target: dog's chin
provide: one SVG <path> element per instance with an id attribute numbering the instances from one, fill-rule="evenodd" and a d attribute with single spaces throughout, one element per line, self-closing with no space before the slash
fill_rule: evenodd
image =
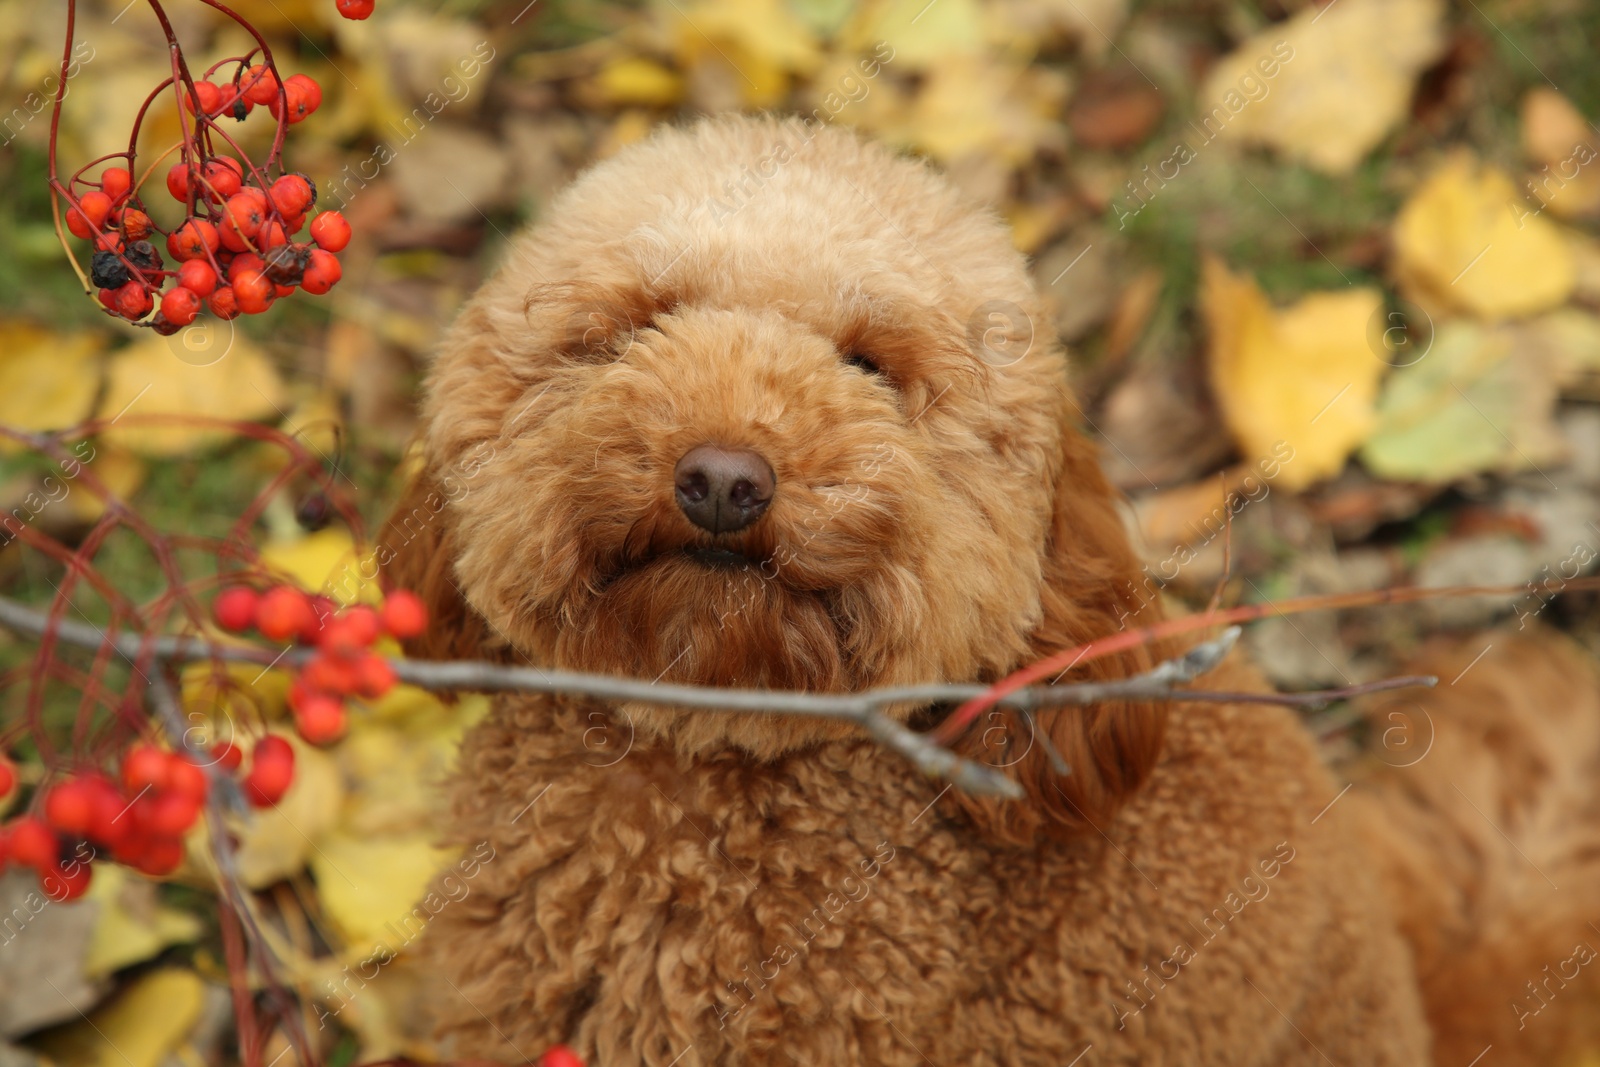
<path id="1" fill-rule="evenodd" d="M 554 653 L 560 668 L 706 686 L 765 688 L 827 692 L 847 690 L 859 684 L 848 662 L 844 633 L 827 590 L 793 589 L 759 560 L 724 547 L 687 546 L 618 569 L 580 599 L 568 602 Z"/>

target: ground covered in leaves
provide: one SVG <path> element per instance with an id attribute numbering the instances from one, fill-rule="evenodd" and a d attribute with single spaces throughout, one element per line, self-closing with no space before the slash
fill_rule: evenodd
<path id="1" fill-rule="evenodd" d="M 671 120 L 733 109 L 807 112 L 931 158 L 1008 220 L 1055 307 L 1054 329 L 1071 344 L 1085 427 L 1101 438 L 1147 556 L 1146 594 L 1202 606 L 1221 579 L 1234 602 L 1395 585 L 1526 584 L 1518 597 L 1272 619 L 1247 631 L 1255 655 L 1283 687 L 1339 686 L 1380 676 L 1431 630 L 1516 620 L 1556 623 L 1600 648 L 1600 609 L 1593 594 L 1556 595 L 1600 560 L 1600 75 L 1592 56 L 1600 5 L 1575 0 L 1376 0 L 1129 3 L 1125 0 L 717 0 L 380 3 L 369 22 L 345 22 L 325 0 L 246 5 L 287 62 L 325 87 L 322 111 L 298 130 L 291 160 L 354 225 L 343 281 L 329 296 L 214 328 L 204 345 L 117 326 L 80 292 L 56 242 L 45 190 L 48 97 L 61 50 L 62 5 L 0 1 L 0 423 L 45 430 L 130 410 L 270 421 L 317 449 L 376 519 L 404 473 L 417 382 L 431 344 L 506 242 L 576 171 Z M 358 714 L 348 739 L 323 751 L 298 744 L 301 776 L 281 809 L 254 817 L 240 863 L 310 1030 L 334 1063 L 433 1052 L 416 1019 L 421 986 L 406 949 L 427 918 L 414 905 L 436 865 L 432 789 L 481 699 L 451 706 L 403 687 Z M 213 873 L 196 865 L 162 886 L 105 865 L 85 904 L 32 908 L 27 877 L 0 880 L 0 1064 L 43 1058 L 76 1067 L 229 1061 L 231 1014 L 211 907 Z M 91 469 L 160 526 L 219 534 L 279 469 L 272 449 L 190 427 L 128 425 L 95 439 Z M 60 150 L 79 162 L 115 149 L 167 58 L 144 4 L 97 0 L 80 5 L 82 56 L 71 81 Z M 273 563 L 314 588 L 347 566 L 353 543 L 304 485 L 290 485 L 256 530 Z M 98 504 L 39 458 L 0 451 L 0 510 L 69 542 L 97 517 Z M 0 596 L 49 598 L 54 570 L 0 534 Z M 239 38 L 200 4 L 171 0 L 173 20 L 197 51 L 241 52 Z M 131 540 L 108 545 L 102 568 L 125 590 L 157 590 L 149 560 Z M 281 722 L 286 679 L 251 672 L 253 710 Z M 184 696 L 199 715 L 225 714 L 199 674 Z M 26 662 L 31 644 L 0 634 L 0 667 Z M 177 138 L 171 108 L 151 120 L 152 143 Z M 1331 739 L 1343 736 L 1337 707 L 1316 720 Z M 365 972 L 379 945 L 396 958 Z"/>

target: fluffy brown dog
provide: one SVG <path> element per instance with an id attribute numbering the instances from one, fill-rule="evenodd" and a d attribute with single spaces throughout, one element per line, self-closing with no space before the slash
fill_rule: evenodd
<path id="1" fill-rule="evenodd" d="M 441 622 L 417 650 L 691 683 L 844 691 L 895 683 L 990 680 L 1053 651 L 1114 632 L 1134 610 L 1134 559 L 1092 447 L 1077 431 L 1062 351 L 1041 333 L 1048 318 L 1003 227 L 928 170 L 839 131 L 774 120 L 730 119 L 664 132 L 588 172 L 522 240 L 450 331 L 427 386 L 425 468 L 390 529 L 392 580 L 422 591 Z M 1431 1051 L 1421 989 L 1391 898 L 1411 877 L 1446 894 L 1433 865 L 1400 860 L 1434 853 L 1423 816 L 1389 828 L 1385 777 L 1358 803 L 1345 800 L 1294 716 L 1264 707 L 1107 705 L 1039 717 L 1072 774 L 1059 776 L 1030 723 L 996 713 L 966 743 L 968 753 L 1008 769 L 1027 793 L 1020 803 L 977 802 L 928 780 L 847 725 L 512 695 L 466 741 L 455 794 L 456 840 L 493 846 L 468 898 L 442 912 L 428 938 L 441 975 L 440 1020 L 461 1055 L 523 1062 L 561 1041 L 602 1067 L 636 1064 L 1424 1064 Z M 1481 1029 L 1508 1043 L 1521 972 L 1441 994 L 1498 1015 Z M 1096 662 L 1075 676 L 1118 677 L 1147 667 L 1163 648 Z M 1218 688 L 1262 688 L 1248 668 L 1232 663 L 1206 680 Z M 1559 695 L 1591 728 L 1600 716 L 1578 685 Z M 1569 908 L 1551 916 L 1549 947 L 1582 930 Z M 1442 927 L 1400 901 L 1408 932 L 1425 941 Z M 948 708 L 914 713 L 927 726 Z"/>

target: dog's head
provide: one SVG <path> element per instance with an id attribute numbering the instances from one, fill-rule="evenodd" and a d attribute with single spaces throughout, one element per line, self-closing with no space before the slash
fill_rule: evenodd
<path id="1" fill-rule="evenodd" d="M 426 386 L 424 470 L 385 533 L 389 578 L 430 600 L 437 624 L 414 651 L 429 656 L 501 655 L 554 667 L 695 684 L 843 691 L 900 683 L 989 680 L 1060 648 L 1112 633 L 1132 610 L 1134 562 L 1091 446 L 1076 431 L 1063 354 L 1047 335 L 1049 319 L 1004 228 L 927 169 L 841 132 L 792 122 L 740 119 L 663 132 L 590 171 L 549 208 L 546 221 L 521 239 L 450 330 Z M 1048 713 L 1039 721 L 1074 772 L 1058 779 L 1031 725 L 1004 714 L 974 729 L 968 752 L 1011 768 L 1032 795 L 1032 804 L 968 806 L 1005 836 L 1026 841 L 1042 826 L 1095 822 L 1143 779 L 1158 753 L 1164 714 L 1155 705 L 1110 705 Z M 849 731 L 839 723 L 744 715 L 639 710 L 639 727 L 691 752 L 735 745 L 764 758 Z M 1117 677 L 1149 665 L 1146 653 L 1086 664 L 1076 677 Z"/>

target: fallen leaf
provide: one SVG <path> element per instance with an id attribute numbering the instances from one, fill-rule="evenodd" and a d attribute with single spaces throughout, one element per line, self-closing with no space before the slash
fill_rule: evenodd
<path id="1" fill-rule="evenodd" d="M 314 592 L 328 592 L 341 603 L 352 603 L 358 600 L 372 602 L 379 597 L 375 565 L 369 554 L 358 554 L 349 532 L 342 527 L 331 526 L 323 530 L 290 540 L 276 540 L 264 546 L 261 552 L 262 562 L 271 570 L 283 573 L 302 588 Z"/>
<path id="2" fill-rule="evenodd" d="M 675 105 L 684 95 L 684 82 L 680 75 L 654 60 L 644 57 L 633 56 L 615 58 L 604 65 L 593 79 L 592 90 L 597 101 L 607 106 L 643 106 L 663 108 Z"/>
<path id="3" fill-rule="evenodd" d="M 1200 303 L 1209 331 L 1208 355 L 1210 380 L 1226 423 L 1248 461 L 1281 460 L 1280 482 L 1288 489 L 1300 489 L 1339 472 L 1350 452 L 1364 440 L 1372 425 L 1372 403 L 1384 365 L 1370 350 L 1367 339 L 1368 322 L 1381 306 L 1381 294 L 1368 288 L 1308 295 L 1287 308 L 1274 309 L 1251 277 L 1232 274 L 1220 260 L 1208 256 L 1203 264 Z"/>
<path id="4" fill-rule="evenodd" d="M 283 880 L 302 870 L 321 839 L 337 821 L 345 789 L 334 756 L 308 745 L 289 733 L 280 733 L 295 747 L 295 771 L 293 784 L 277 806 L 253 812 L 241 828 L 236 860 L 240 879 L 249 888 L 259 888 Z"/>
<path id="5" fill-rule="evenodd" d="M 1545 216 L 1518 212 L 1522 199 L 1508 177 L 1460 152 L 1441 165 L 1404 204 L 1394 224 L 1395 271 L 1404 292 L 1434 315 L 1462 312 L 1490 319 L 1529 315 L 1563 304 L 1573 291 L 1576 276 L 1572 252 L 1561 230 Z"/>
<path id="6" fill-rule="evenodd" d="M 98 335 L 86 332 L 59 334 L 22 320 L 0 320 L 0 399 L 0 424 L 28 431 L 62 430 L 87 420 L 101 383 Z M 0 438 L 0 453 L 13 453 L 24 446 Z"/>
<path id="7" fill-rule="evenodd" d="M 154 971 L 135 980 L 114 999 L 79 1021 L 41 1036 L 37 1043 L 56 1067 L 158 1067 L 182 1043 L 199 1019 L 203 1004 L 204 982 L 194 972 L 173 968 Z"/>
<path id="8" fill-rule="evenodd" d="M 1324 6 L 1306 5 L 1298 14 L 1251 37 L 1216 64 L 1199 95 L 1198 113 L 1192 125 L 1206 142 L 1218 136 L 1269 145 L 1290 158 L 1332 174 L 1346 174 L 1406 117 L 1417 77 L 1445 48 L 1441 0 L 1341 0 Z"/>
<path id="9" fill-rule="evenodd" d="M 1073 97 L 1068 113 L 1068 124 L 1077 145 L 1089 149 L 1125 149 L 1139 144 L 1151 133 L 1163 115 L 1164 105 L 1162 94 L 1134 70 L 1091 72 L 1079 86 Z"/>
<path id="10" fill-rule="evenodd" d="M 859 5 L 856 16 L 844 31 L 845 42 L 856 51 L 869 52 L 880 42 L 887 42 L 892 48 L 892 68 L 899 71 L 935 69 L 954 59 L 971 59 L 983 53 L 985 41 L 984 11 L 977 0 L 938 0 L 934 4 L 923 0 L 890 0 L 880 3 Z"/>
<path id="11" fill-rule="evenodd" d="M 677 49 L 686 68 L 707 65 L 732 69 L 737 89 L 746 108 L 763 108 L 777 105 L 789 88 L 792 75 L 810 73 L 822 59 L 812 31 L 779 0 L 704 0 L 688 9 L 675 4 Z"/>
<path id="12" fill-rule="evenodd" d="M 270 360 L 240 331 L 234 331 L 226 355 L 203 367 L 178 359 L 167 339 L 153 335 L 113 354 L 110 361 L 107 388 L 97 416 L 115 420 L 126 417 L 152 421 L 142 425 L 113 425 L 103 432 L 106 442 L 144 455 L 175 456 L 191 454 L 232 438 L 228 430 L 182 423 L 186 417 L 246 421 L 275 421 L 281 414 L 285 387 Z M 156 425 L 162 416 L 172 416 L 171 424 Z"/>
<path id="13" fill-rule="evenodd" d="M 1524 152 L 1540 169 L 1525 179 L 1523 193 L 1526 210 L 1536 211 L 1546 208 L 1561 218 L 1585 218 L 1600 213 L 1600 152 L 1600 137 L 1571 101 L 1554 89 L 1541 86 L 1529 91 L 1523 98 L 1521 113 L 1522 141 Z"/>
<path id="14" fill-rule="evenodd" d="M 113 864 L 96 864 L 94 877 L 85 898 L 100 904 L 93 932 L 83 964 L 84 973 L 91 978 L 106 976 L 124 967 L 150 959 L 170 945 L 198 940 L 205 927 L 196 914 L 162 906 L 156 884 L 131 875 L 126 868 Z"/>
<path id="15" fill-rule="evenodd" d="M 422 906 L 429 884 L 451 854 L 433 846 L 434 834 L 421 832 L 405 837 L 363 838 L 335 832 L 323 837 L 309 858 L 324 908 L 353 946 L 366 946 L 382 941 L 395 951 L 415 937 L 435 909 Z"/>
<path id="16" fill-rule="evenodd" d="M 1377 403 L 1377 427 L 1360 452 L 1361 461 L 1379 477 L 1439 483 L 1481 472 L 1526 469 L 1560 459 L 1565 443 L 1551 421 L 1557 397 L 1555 373 L 1550 361 L 1524 349 L 1526 336 L 1516 329 L 1459 320 L 1441 326 L 1426 357 L 1391 374 Z"/>

